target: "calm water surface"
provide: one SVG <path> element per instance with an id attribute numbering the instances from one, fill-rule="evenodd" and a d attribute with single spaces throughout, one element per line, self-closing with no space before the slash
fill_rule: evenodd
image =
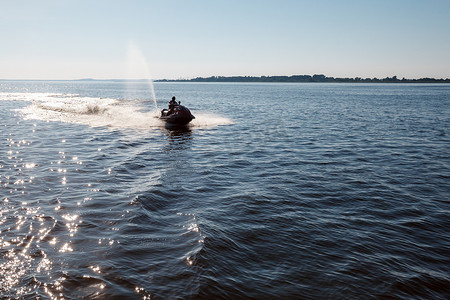
<path id="1" fill-rule="evenodd" d="M 197 117 L 188 129 L 169 130 L 156 118 L 157 112 L 148 83 L 96 82 L 10 82 L 0 82 L 0 298 L 81 299 L 439 299 L 450 299 L 450 85 L 316 84 L 220 84 L 156 83 L 157 108 L 162 109 L 173 94 Z"/>

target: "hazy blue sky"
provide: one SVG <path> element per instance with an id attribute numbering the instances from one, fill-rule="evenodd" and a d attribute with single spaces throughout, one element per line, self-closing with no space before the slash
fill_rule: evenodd
<path id="1" fill-rule="evenodd" d="M 379 77 L 394 76 L 412 78 L 425 77 L 450 78 L 450 0 L 386 0 L 368 1 L 332 0 L 328 1 L 276 0 L 272 1 L 256 0 L 121 0 L 34 0 L 0 0 L 0 79 L 72 79 L 89 77 L 96 78 L 189 78 L 198 76 L 323 74 L 336 77 Z"/>

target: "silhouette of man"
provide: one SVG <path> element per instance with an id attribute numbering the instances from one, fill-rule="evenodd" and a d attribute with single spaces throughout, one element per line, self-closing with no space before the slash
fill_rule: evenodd
<path id="1" fill-rule="evenodd" d="M 171 100 L 169 102 L 169 109 L 167 113 L 167 115 L 170 115 L 173 111 L 175 106 L 177 105 L 176 98 L 174 95 Z"/>

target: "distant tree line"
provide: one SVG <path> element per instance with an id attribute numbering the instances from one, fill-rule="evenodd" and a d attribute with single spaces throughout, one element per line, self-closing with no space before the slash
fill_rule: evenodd
<path id="1" fill-rule="evenodd" d="M 277 76 L 263 76 L 259 77 L 251 76 L 222 76 L 200 77 L 189 79 L 182 79 L 172 80 L 164 79 L 155 81 L 162 82 L 264 82 L 268 83 L 273 82 L 285 82 L 289 83 L 300 82 L 324 82 L 347 83 L 424 83 L 450 83 L 450 78 L 442 79 L 429 78 L 409 79 L 404 78 L 400 79 L 396 76 L 379 79 L 377 78 L 363 78 L 359 77 L 351 78 L 340 78 L 328 77 L 324 75 L 317 75 L 308 75 Z"/>

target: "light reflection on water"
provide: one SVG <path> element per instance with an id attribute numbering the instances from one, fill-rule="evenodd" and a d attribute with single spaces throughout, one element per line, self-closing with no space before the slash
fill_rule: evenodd
<path id="1" fill-rule="evenodd" d="M 2 190 L 0 217 L 1 234 L 0 239 L 0 295 L 10 297 L 24 297 L 43 294 L 52 299 L 62 299 L 69 294 L 84 297 L 102 297 L 117 294 L 113 285 L 106 283 L 113 281 L 120 285 L 121 279 L 116 278 L 115 271 L 107 257 L 135 251 L 133 245 L 121 243 L 121 234 L 139 213 L 142 205 L 135 195 L 143 192 L 144 186 L 131 186 L 129 198 L 123 201 L 122 187 L 111 185 L 105 189 L 109 182 L 122 177 L 125 182 L 128 171 L 123 172 L 123 166 L 129 164 L 126 168 L 138 172 L 128 154 L 121 156 L 122 161 L 110 158 L 122 146 L 111 145 L 106 141 L 98 141 L 85 135 L 95 135 L 96 131 L 80 132 L 77 125 L 65 132 L 59 131 L 60 123 L 40 123 L 35 121 L 21 120 L 19 116 L 15 116 L 6 122 L 7 136 L 7 149 L 2 149 L 6 155 L 0 162 L 0 182 Z M 187 267 L 192 268 L 195 254 L 200 251 L 202 238 L 194 216 L 176 212 L 172 221 L 175 227 L 171 230 L 176 238 L 187 242 L 177 255 Z M 130 290 L 144 299 L 150 297 L 150 293 L 141 286 L 142 280 L 130 280 L 125 286 L 131 285 Z M 139 143 L 138 147 L 131 149 L 136 156 L 146 152 L 147 145 L 141 143 L 139 138 L 130 136 L 122 140 L 124 147 L 128 148 L 128 143 Z M 141 175 L 143 185 L 159 181 L 161 170 L 156 170 Z M 182 147 L 182 140 L 190 134 L 181 132 L 170 139 L 175 148 Z M 137 240 L 146 239 L 147 231 L 134 231 Z M 130 263 L 130 270 L 134 270 L 138 261 Z M 19 136 L 25 132 L 29 135 L 25 139 Z M 50 115 L 55 122 L 53 110 Z M 168 247 L 162 244 L 161 249 Z"/>
<path id="2" fill-rule="evenodd" d="M 166 130 L 161 124 L 154 126 L 146 107 L 153 106 L 142 91 L 142 102 L 121 101 L 119 83 L 47 83 L 39 92 L 51 90 L 59 93 L 24 93 L 1 95 L 0 130 L 0 298 L 154 298 L 158 299 L 271 298 L 363 298 L 367 297 L 442 298 L 449 283 L 448 266 L 448 144 L 449 120 L 448 87 L 357 85 L 159 85 L 168 98 L 175 88 L 189 100 L 197 123 L 183 130 Z M 280 119 L 281 107 L 289 107 L 294 111 Z M 256 112 L 258 117 L 249 117 L 249 111 Z M 235 122 L 222 115 L 230 114 Z"/>

